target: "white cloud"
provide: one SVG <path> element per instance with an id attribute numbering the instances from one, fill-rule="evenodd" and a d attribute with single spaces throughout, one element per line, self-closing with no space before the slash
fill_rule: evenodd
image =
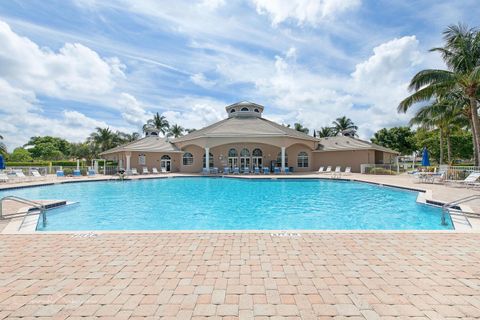
<path id="1" fill-rule="evenodd" d="M 348 10 L 351 10 L 357 8 L 361 2 L 360 0 L 283 0 L 278 1 L 264 0 L 252 0 L 256 7 L 257 12 L 260 14 L 267 14 L 272 21 L 273 26 L 279 24 L 290 19 L 296 20 L 299 25 L 306 24 L 316 25 L 325 20 L 329 20 L 333 19 L 338 15 Z"/>
<path id="2" fill-rule="evenodd" d="M 225 0 L 201 0 L 199 4 L 200 4 L 201 7 L 204 7 L 211 10 L 214 10 L 225 5 Z"/>
<path id="3" fill-rule="evenodd" d="M 207 79 L 203 73 L 197 73 L 189 77 L 191 78 L 192 82 L 201 87 L 205 88 L 209 88 L 213 87 L 216 83 L 215 81 Z"/>
<path id="4" fill-rule="evenodd" d="M 145 107 L 133 96 L 127 93 L 122 93 L 119 98 L 118 103 L 121 107 L 121 114 L 123 119 L 127 121 L 127 123 L 134 125 L 138 127 L 142 126 L 151 117 L 151 113 L 145 111 Z"/>
<path id="5" fill-rule="evenodd" d="M 0 76 L 14 85 L 53 97 L 62 98 L 72 98 L 81 99 L 85 97 L 104 95 L 114 89 L 118 79 L 125 77 L 124 67 L 117 58 L 103 59 L 94 51 L 89 48 L 77 43 L 66 43 L 57 53 L 47 48 L 41 48 L 34 42 L 13 32 L 7 23 L 0 21 L 0 42 L 2 46 L 0 53 Z"/>

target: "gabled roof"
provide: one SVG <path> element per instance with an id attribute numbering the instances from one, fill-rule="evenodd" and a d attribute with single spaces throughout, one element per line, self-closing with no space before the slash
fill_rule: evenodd
<path id="1" fill-rule="evenodd" d="M 314 152 L 338 151 L 355 150 L 374 150 L 386 152 L 391 153 L 399 154 L 399 152 L 367 141 L 351 137 L 345 136 L 336 136 L 332 137 L 320 138 L 319 144 L 317 150 Z"/>
<path id="2" fill-rule="evenodd" d="M 223 120 L 179 138 L 172 140 L 173 143 L 187 141 L 200 138 L 209 137 L 209 138 L 216 137 L 281 137 L 289 137 L 312 141 L 318 141 L 318 139 L 303 133 L 260 117 L 232 117 Z"/>
<path id="3" fill-rule="evenodd" d="M 135 152 L 181 152 L 179 149 L 165 138 L 163 137 L 150 136 L 119 146 L 105 151 L 99 154 L 104 155 L 113 153 L 126 151 Z"/>

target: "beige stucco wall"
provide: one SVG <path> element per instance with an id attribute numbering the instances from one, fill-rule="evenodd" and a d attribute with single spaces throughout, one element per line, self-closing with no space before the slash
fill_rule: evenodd
<path id="1" fill-rule="evenodd" d="M 131 152 L 130 165 L 131 168 L 136 168 L 139 173 L 142 173 L 143 167 L 147 167 L 151 173 L 153 167 L 160 171 L 160 160 L 163 155 L 167 155 L 171 157 L 171 172 L 180 172 L 180 166 L 181 154 L 177 153 L 168 153 L 146 152 Z M 126 168 L 126 152 L 120 152 L 111 154 L 105 156 L 105 159 L 118 161 L 120 166 L 120 160 L 122 160 L 123 168 Z M 145 165 L 139 165 L 139 155 L 144 153 L 145 157 Z"/>
<path id="2" fill-rule="evenodd" d="M 334 151 L 318 152 L 314 152 L 314 165 L 312 169 L 313 171 L 317 171 L 320 166 L 332 166 L 332 170 L 337 166 L 342 166 L 342 172 L 347 166 L 351 166 L 352 172 L 360 172 L 360 165 L 363 164 L 374 163 L 375 157 L 375 150 L 353 150 L 351 151 Z"/>

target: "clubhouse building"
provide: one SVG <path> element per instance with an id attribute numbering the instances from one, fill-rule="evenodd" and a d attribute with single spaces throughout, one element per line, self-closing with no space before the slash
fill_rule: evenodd
<path id="1" fill-rule="evenodd" d="M 393 150 L 352 137 L 342 136 L 323 138 L 316 138 L 261 117 L 265 107 L 254 103 L 243 101 L 226 107 L 228 117 L 211 125 L 178 138 L 170 138 L 160 137 L 157 130 L 149 130 L 144 138 L 100 153 L 103 158 L 116 161 L 128 172 L 135 167 L 140 174 L 145 167 L 151 172 L 153 168 L 166 172 L 198 173 L 215 169 L 221 172 L 226 168 L 240 168 L 241 173 L 246 167 L 252 172 L 257 166 L 262 173 L 262 167 L 269 167 L 272 173 L 277 166 L 283 173 L 287 167 L 294 172 L 317 171 L 320 166 L 334 166 L 351 167 L 353 172 L 360 172 L 360 164 L 380 164 L 393 162 L 398 153 Z"/>

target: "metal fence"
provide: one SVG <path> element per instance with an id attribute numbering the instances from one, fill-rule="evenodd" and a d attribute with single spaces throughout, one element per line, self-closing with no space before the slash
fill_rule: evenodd
<path id="1" fill-rule="evenodd" d="M 464 180 L 470 173 L 475 172 L 480 172 L 480 167 L 478 166 L 448 166 L 447 171 L 446 169 L 445 179 L 448 180 Z"/>
<path id="2" fill-rule="evenodd" d="M 406 171 L 412 168 L 410 167 L 406 165 L 405 166 L 401 165 L 393 164 L 361 164 L 361 173 L 363 174 L 384 175 L 395 175 Z"/>
<path id="3" fill-rule="evenodd" d="M 393 175 L 400 174 L 406 172 L 413 172 L 416 170 L 426 170 L 432 172 L 436 172 L 444 175 L 444 180 L 464 180 L 470 173 L 475 172 L 480 172 L 480 166 L 450 166 L 446 165 L 438 166 L 432 166 L 427 168 L 417 167 L 416 168 L 411 164 L 400 163 L 398 164 L 361 164 L 361 174 L 384 175 Z"/>
<path id="4" fill-rule="evenodd" d="M 74 170 L 78 168 L 75 166 L 34 166 L 30 167 L 10 166 L 5 169 L 4 172 L 12 176 L 16 172 L 21 171 L 27 176 L 31 176 L 33 170 L 37 170 L 43 177 L 50 174 L 56 174 L 57 171 L 62 170 L 64 171 L 65 175 L 72 175 Z M 99 174 L 114 175 L 118 172 L 118 166 L 98 166 L 98 172 L 95 173 Z M 90 167 L 79 167 L 81 175 L 87 175 L 87 172 Z"/>

